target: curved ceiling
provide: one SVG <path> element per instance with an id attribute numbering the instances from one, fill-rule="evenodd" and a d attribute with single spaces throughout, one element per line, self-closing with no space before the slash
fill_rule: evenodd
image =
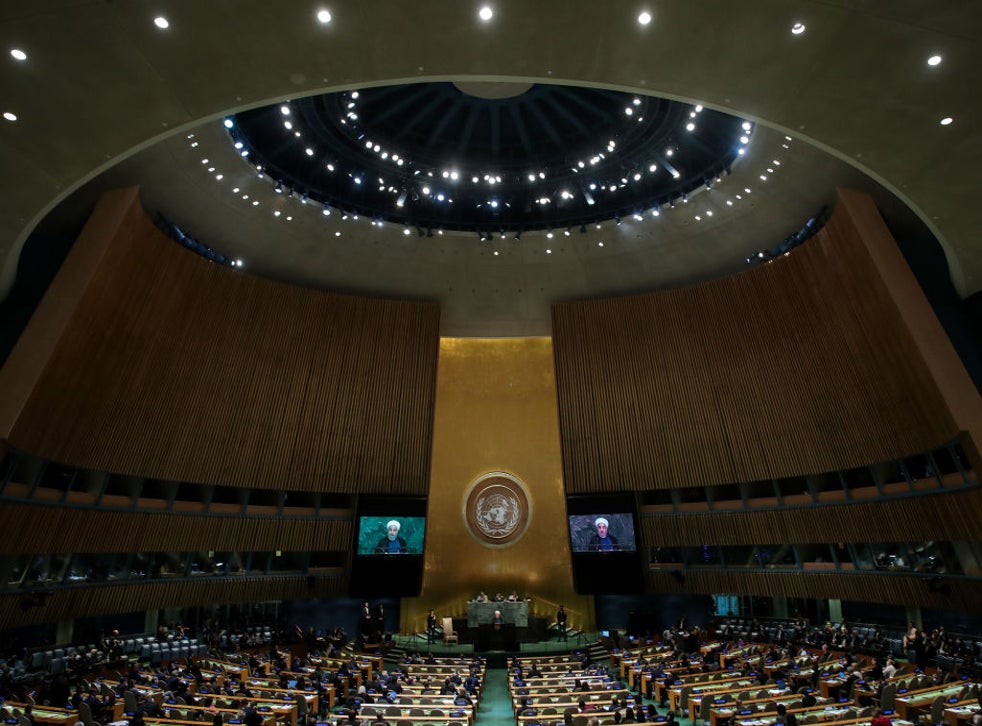
<path id="1" fill-rule="evenodd" d="M 77 0 L 26 6 L 7 4 L 0 11 L 0 31 L 6 48 L 24 50 L 24 61 L 5 54 L 0 70 L 3 112 L 17 117 L 0 125 L 0 163 L 9 180 L 0 196 L 0 253 L 4 260 L 2 290 L 9 289 L 21 246 L 32 229 L 61 203 L 46 225 L 73 217 L 101 186 L 140 183 L 148 209 L 161 211 L 213 246 L 246 260 L 246 270 L 333 289 L 441 300 L 444 334 L 514 335 L 547 333 L 551 300 L 615 294 L 680 284 L 741 269 L 746 253 L 772 245 L 798 228 L 842 183 L 876 189 L 872 179 L 905 203 L 937 236 L 946 252 L 953 280 L 964 295 L 982 287 L 978 205 L 974 201 L 981 151 L 974 87 L 982 16 L 976 2 L 957 0 L 929 8 L 921 3 L 838 0 L 708 0 L 698 3 L 605 3 L 498 0 L 489 21 L 479 18 L 479 4 L 384 0 L 330 7 L 331 22 L 317 22 L 318 3 L 244 0 L 159 5 Z M 717 186 L 662 214 L 547 239 L 546 230 L 481 245 L 471 233 L 449 233 L 426 244 L 397 225 L 374 226 L 363 220 L 328 219 L 294 200 L 277 200 L 270 179 L 260 179 L 229 143 L 220 118 L 274 102 L 423 81 L 500 84 L 484 95 L 513 95 L 532 82 L 678 100 L 749 119 L 757 125 L 747 159 Z M 156 14 L 168 17 L 166 30 L 153 24 Z M 642 10 L 652 14 L 647 26 L 637 22 Z M 890 194 L 879 193 L 881 204 L 893 204 Z"/>
<path id="2" fill-rule="evenodd" d="M 468 83 L 465 91 L 455 84 L 431 82 L 377 87 L 301 98 L 235 114 L 224 121 L 236 148 L 258 169 L 275 181 L 281 193 L 297 195 L 305 201 L 423 230 L 462 230 L 490 234 L 591 224 L 650 210 L 704 186 L 711 187 L 745 153 L 754 129 L 752 123 L 696 105 L 605 89 L 541 83 L 504 90 L 501 84 Z"/>

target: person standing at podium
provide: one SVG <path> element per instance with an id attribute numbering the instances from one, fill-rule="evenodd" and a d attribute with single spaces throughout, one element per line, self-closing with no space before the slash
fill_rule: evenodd
<path id="1" fill-rule="evenodd" d="M 618 539 L 608 532 L 609 522 L 607 518 L 603 517 L 598 517 L 595 521 L 596 533 L 591 538 L 588 544 L 589 551 L 599 552 L 616 551 L 620 549 Z"/>

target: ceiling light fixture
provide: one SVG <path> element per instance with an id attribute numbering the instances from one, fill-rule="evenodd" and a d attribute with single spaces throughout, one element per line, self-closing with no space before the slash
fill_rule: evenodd
<path id="1" fill-rule="evenodd" d="M 792 26 L 791 31 L 793 35 L 799 35 L 805 32 L 806 27 L 802 22 L 797 22 Z"/>
<path id="2" fill-rule="evenodd" d="M 937 54 L 930 56 L 927 60 L 927 64 L 930 66 L 935 66 L 939 65 L 942 61 L 942 55 Z"/>
<path id="3" fill-rule="evenodd" d="M 19 61 L 25 61 L 27 58 L 27 54 L 21 49 L 14 48 L 10 50 L 10 55 L 15 59 Z"/>
<path id="4" fill-rule="evenodd" d="M 3 118 L 7 120 L 12 122 L 18 119 L 17 115 L 9 111 L 3 112 Z"/>
<path id="5" fill-rule="evenodd" d="M 481 20 L 486 22 L 491 20 L 493 16 L 493 11 L 491 7 L 487 6 L 483 6 L 479 12 L 479 16 Z"/>
<path id="6" fill-rule="evenodd" d="M 326 9 L 319 9 L 316 15 L 317 20 L 322 24 L 327 24 L 331 22 L 332 18 L 332 14 Z"/>
<path id="7" fill-rule="evenodd" d="M 651 13 L 647 11 L 642 11 L 638 16 L 637 20 L 640 25 L 645 26 L 651 23 L 652 17 Z"/>
<path id="8" fill-rule="evenodd" d="M 158 16 L 153 21 L 156 26 L 160 29 L 167 29 L 169 26 L 169 22 L 166 18 L 162 16 Z"/>
<path id="9" fill-rule="evenodd" d="M 951 117 L 945 117 L 940 120 L 940 124 L 943 126 L 947 126 L 952 124 L 953 122 L 953 118 Z"/>

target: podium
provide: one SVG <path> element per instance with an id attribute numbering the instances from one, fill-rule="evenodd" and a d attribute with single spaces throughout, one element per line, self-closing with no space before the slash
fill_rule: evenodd
<path id="1" fill-rule="evenodd" d="M 507 623 L 496 625 L 489 623 L 483 623 L 477 626 L 477 638 L 474 651 L 483 652 L 495 650 L 519 651 L 517 626 L 513 623 Z"/>

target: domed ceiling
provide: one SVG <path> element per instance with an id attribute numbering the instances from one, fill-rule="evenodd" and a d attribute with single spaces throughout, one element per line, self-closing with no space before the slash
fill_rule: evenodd
<path id="1" fill-rule="evenodd" d="M 641 212 L 682 198 L 697 188 L 712 185 L 743 154 L 752 132 L 752 123 L 696 105 L 599 88 L 551 85 L 419 83 L 372 88 L 303 98 L 240 113 L 224 121 L 237 148 L 284 193 L 377 220 L 412 226 L 431 234 L 433 229 L 520 233 L 527 230 L 584 225 Z"/>
<path id="2" fill-rule="evenodd" d="M 0 152 L 8 181 L 0 200 L 0 296 L 9 290 L 25 238 L 76 233 L 103 189 L 139 184 L 144 206 L 227 258 L 242 260 L 237 271 L 330 291 L 439 301 L 443 335 L 549 335 L 551 302 L 664 289 L 741 271 L 756 251 L 774 249 L 833 199 L 837 185 L 870 190 L 894 229 L 929 230 L 945 248 L 953 281 L 963 295 L 982 287 L 982 254 L 978 254 L 978 99 L 966 92 L 978 71 L 979 4 L 862 3 L 815 0 L 631 4 L 498 1 L 492 5 L 398 0 L 318 8 L 307 3 L 218 0 L 151 9 L 141 4 L 87 0 L 49 5 L 8 3 L 0 14 L 10 54 L 0 68 L 5 90 Z M 249 131 L 249 117 L 267 114 L 270 132 Z M 744 145 L 744 119 L 752 123 Z"/>

